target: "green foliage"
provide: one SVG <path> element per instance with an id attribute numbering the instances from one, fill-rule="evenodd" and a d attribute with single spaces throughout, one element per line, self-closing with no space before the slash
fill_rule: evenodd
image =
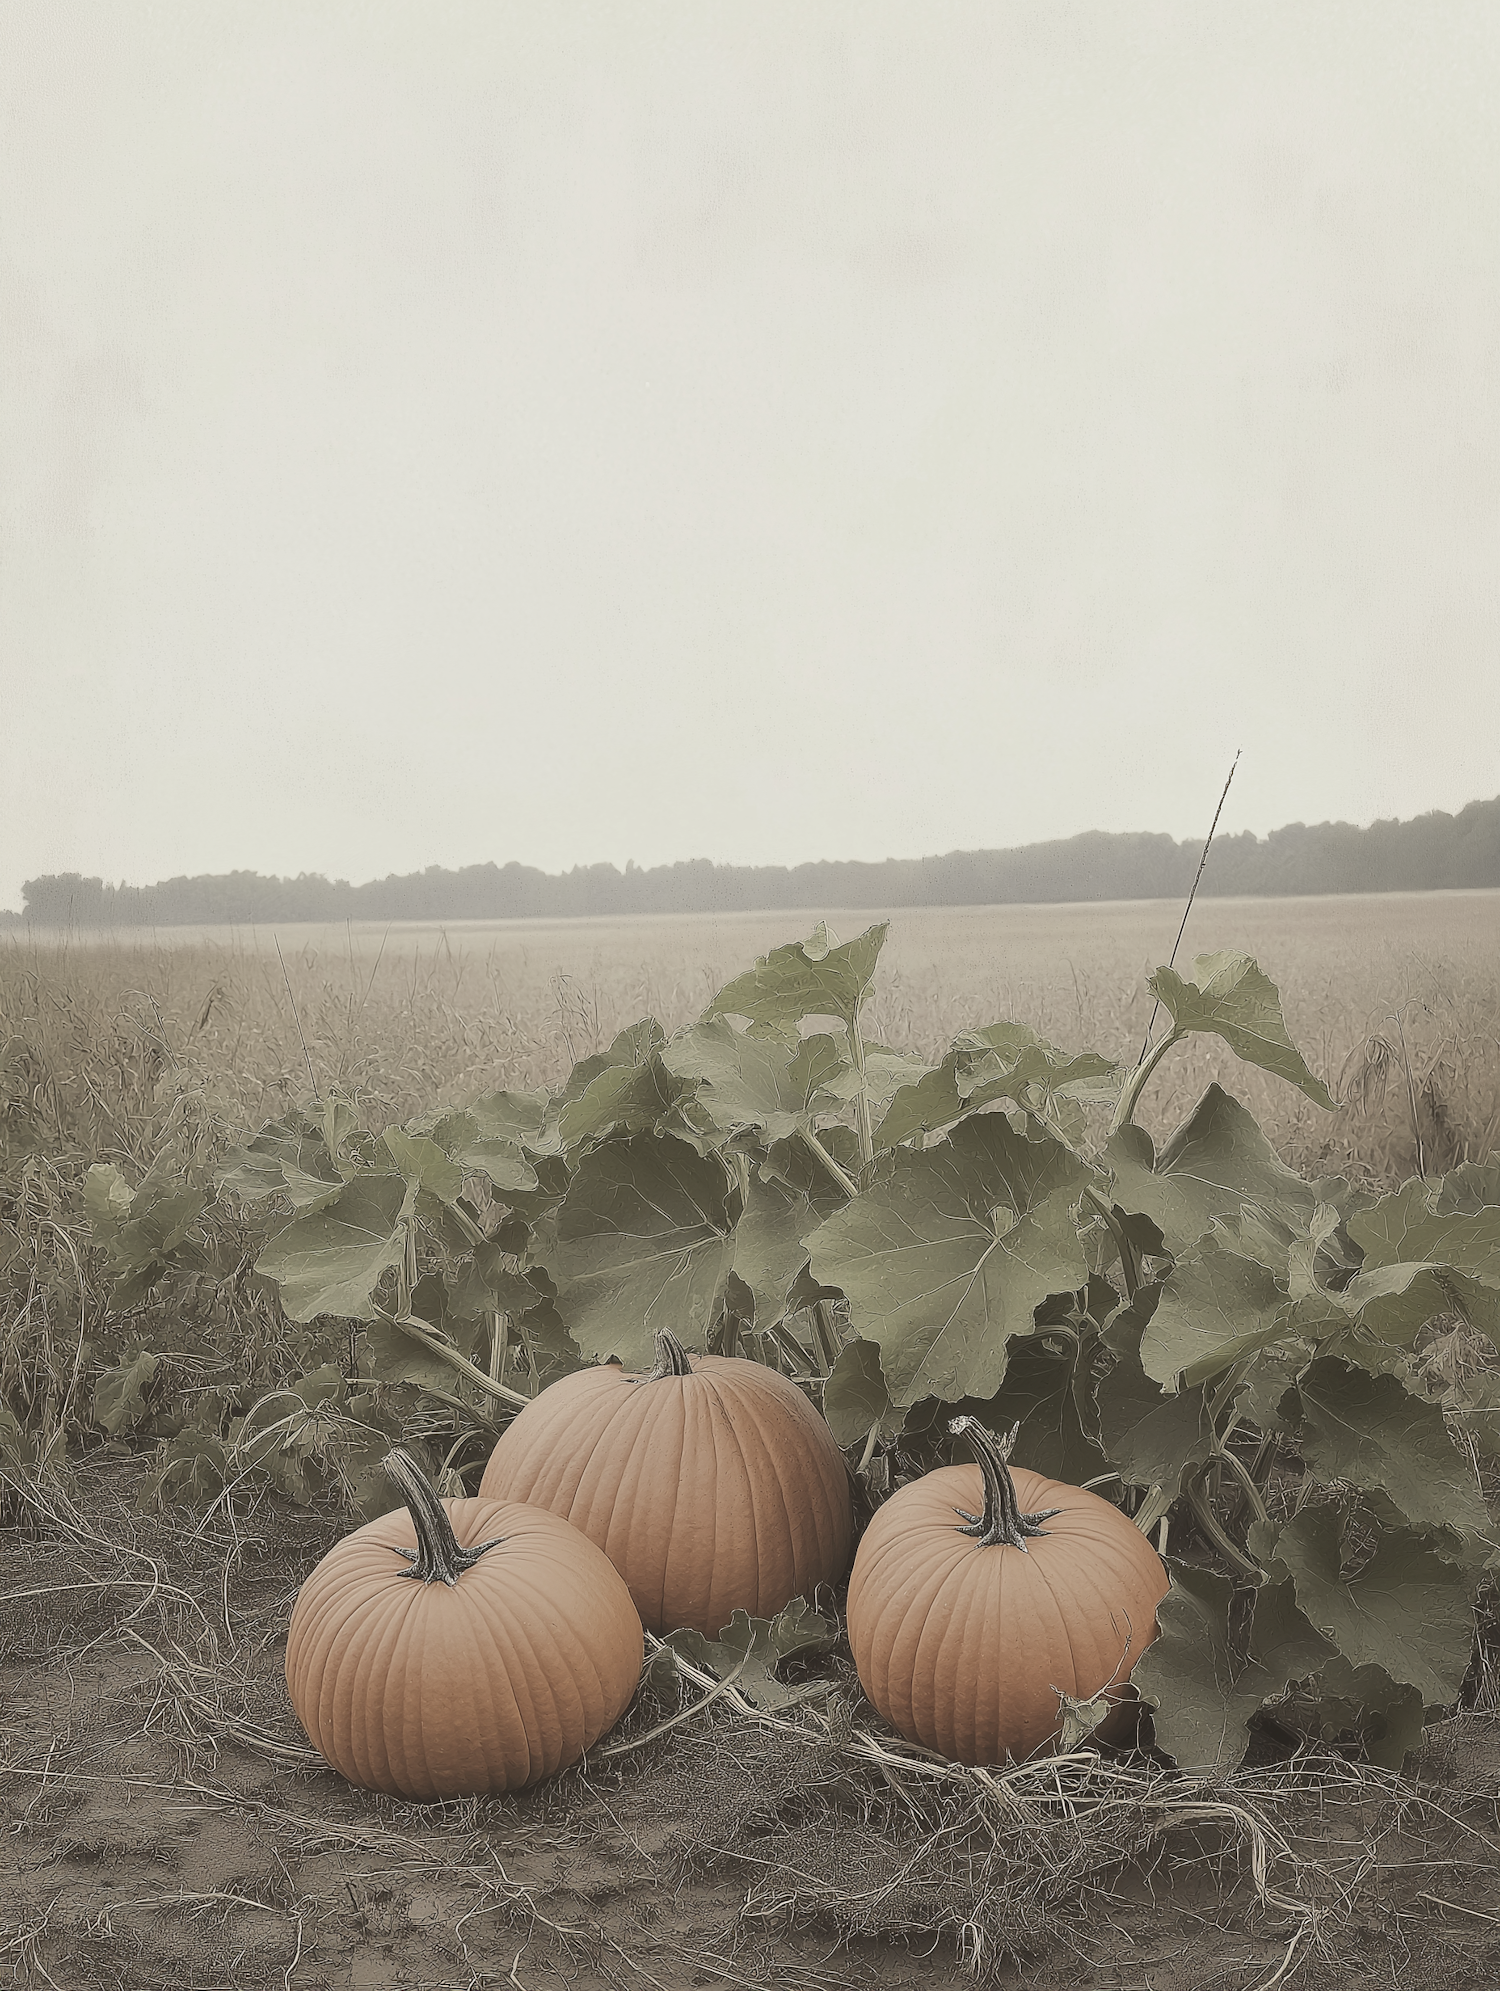
<path id="1" fill-rule="evenodd" d="M 710 1671 L 721 1681 L 734 1676 L 734 1686 L 756 1704 L 770 1710 L 787 1707 L 807 1697 L 807 1689 L 789 1686 L 778 1677 L 779 1664 L 795 1656 L 810 1657 L 827 1651 L 835 1642 L 839 1629 L 837 1621 L 820 1614 L 799 1597 L 793 1600 L 772 1620 L 751 1617 L 744 1609 L 737 1609 L 717 1640 L 711 1641 L 693 1629 L 673 1631 L 664 1643 L 687 1660 Z M 824 1692 L 824 1684 L 819 1682 L 813 1691 Z"/>
<path id="2" fill-rule="evenodd" d="M 503 1420 L 555 1377 L 602 1358 L 648 1367 L 657 1325 L 689 1345 L 774 1362 L 817 1402 L 873 1497 L 950 1455 L 945 1422 L 958 1403 L 999 1427 L 1019 1422 L 1016 1461 L 1070 1481 L 1093 1480 L 1150 1534 L 1166 1525 L 1174 1583 L 1136 1675 L 1163 1748 L 1190 1766 L 1232 1766 L 1261 1708 L 1397 1764 L 1420 1736 L 1423 1714 L 1459 1697 L 1494 1531 L 1463 1435 L 1500 1457 L 1500 1382 L 1436 1377 L 1422 1350 L 1434 1320 L 1500 1339 L 1500 1163 L 1377 1197 L 1288 1169 L 1244 1108 L 1216 1083 L 1160 1145 L 1132 1121 L 1153 1070 L 1189 1034 L 1208 1033 L 1326 1107 L 1329 1095 L 1288 1039 L 1275 987 L 1245 955 L 1223 953 L 1151 978 L 1169 1023 L 1133 1071 L 1005 1021 L 962 1033 L 932 1068 L 866 1040 L 862 1018 L 886 929 L 842 944 L 825 931 L 767 954 L 671 1038 L 648 1018 L 581 1063 L 555 1093 L 495 1091 L 397 1127 L 368 1132 L 336 1095 L 274 1119 L 208 1177 L 167 1142 L 137 1186 L 114 1164 L 91 1170 L 84 1196 L 113 1311 L 89 1344 L 91 1420 L 109 1440 L 158 1444 L 158 1496 L 212 1503 L 250 1479 L 302 1500 L 334 1492 L 368 1513 L 390 1500 L 375 1464 L 393 1437 L 428 1445 L 432 1469 L 478 1463 Z M 680 1650 L 721 1677 L 748 1653 L 744 1691 L 776 1706 L 781 1659 L 825 1646 L 837 1627 L 800 1603 L 769 1625 L 738 1618 L 715 1645 L 680 1634 Z M 146 1301 L 181 1293 L 180 1320 L 232 1292 L 263 1310 L 266 1356 L 253 1378 L 215 1365 L 211 1333 L 176 1347 Z M 12 1454 L 27 1428 L 1 1404 L 0 1447 Z"/>

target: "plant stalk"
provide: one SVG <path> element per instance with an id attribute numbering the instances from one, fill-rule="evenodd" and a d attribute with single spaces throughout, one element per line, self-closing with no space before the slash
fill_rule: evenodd
<path id="1" fill-rule="evenodd" d="M 968 1434 L 984 1479 L 985 1499 L 982 1517 L 956 1510 L 966 1525 L 958 1531 L 974 1538 L 980 1546 L 1010 1545 L 1027 1552 L 1027 1540 L 1048 1534 L 1041 1524 L 1063 1510 L 1057 1509 L 1022 1515 L 1007 1457 L 1020 1427 L 1015 1425 L 1005 1441 L 1000 1441 L 973 1417 L 966 1415 L 950 1420 L 948 1429 L 955 1435 Z"/>
<path id="2" fill-rule="evenodd" d="M 412 1455 L 398 1446 L 387 1455 L 383 1467 L 400 1492 L 412 1518 L 419 1546 L 415 1552 L 391 1544 L 393 1552 L 413 1565 L 401 1574 L 428 1584 L 439 1581 L 452 1589 L 461 1575 L 504 1538 L 497 1537 L 471 1548 L 459 1547 L 449 1516 L 438 1494 Z"/>
<path id="3" fill-rule="evenodd" d="M 859 1194 L 856 1183 L 842 1168 L 823 1144 L 811 1127 L 798 1129 L 805 1143 L 845 1194 L 852 1200 Z"/>

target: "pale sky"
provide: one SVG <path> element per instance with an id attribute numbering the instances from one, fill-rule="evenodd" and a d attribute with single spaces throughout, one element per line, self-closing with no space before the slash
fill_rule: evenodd
<path id="1" fill-rule="evenodd" d="M 422 0 L 0 0 L 0 906 L 32 875 L 69 868 L 131 881 L 239 867 L 363 878 L 443 863 L 881 858 L 1020 843 L 1097 827 L 1202 835 L 1235 748 L 1242 748 L 1225 829 L 1451 809 L 1500 787 L 1500 5 L 1435 1 L 799 0 Z"/>

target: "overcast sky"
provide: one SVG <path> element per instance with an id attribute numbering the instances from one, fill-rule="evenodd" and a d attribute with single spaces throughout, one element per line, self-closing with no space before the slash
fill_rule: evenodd
<path id="1" fill-rule="evenodd" d="M 439 863 L 877 858 L 1019 843 L 1098 827 L 1202 834 L 1235 748 L 1244 747 L 1225 827 L 1416 813 L 1500 790 L 1500 5 L 1404 0 L 1262 4 L 942 0 L 634 1 L 0 0 L 0 906 L 33 874 L 69 868 L 132 881 L 238 867 L 362 878 Z"/>

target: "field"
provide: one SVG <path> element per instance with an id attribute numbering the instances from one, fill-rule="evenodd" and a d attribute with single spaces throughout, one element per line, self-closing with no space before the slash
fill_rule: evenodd
<path id="1" fill-rule="evenodd" d="M 280 1654 L 297 1585 L 351 1521 L 315 1450 L 293 1480 L 248 1470 L 217 1500 L 160 1497 L 165 1421 L 90 1416 L 98 1374 L 152 1347 L 157 1391 L 216 1388 L 215 1346 L 268 1382 L 313 1365 L 280 1307 L 243 1275 L 255 1247 L 227 1218 L 214 1247 L 240 1265 L 189 1266 L 122 1302 L 83 1214 L 84 1172 L 102 1162 L 136 1183 L 166 1148 L 184 1179 L 206 1177 L 252 1130 L 313 1094 L 339 1093 L 370 1132 L 502 1088 L 551 1087 L 645 1014 L 681 1027 L 755 957 L 809 932 L 811 915 L 715 920 L 0 937 L 0 1502 L 0 1796 L 10 1828 L 0 1868 L 0 1951 L 18 1984 L 81 1987 L 600 1985 L 852 1988 L 974 1981 L 1102 1987 L 1489 1985 L 1500 1972 L 1500 1689 L 1486 1602 L 1460 1703 L 1397 1772 L 1348 1742 L 1263 1717 L 1237 1770 L 1184 1778 L 1148 1748 L 1074 1753 L 997 1777 L 890 1751 L 856 1706 L 847 1646 L 834 1645 L 824 1711 L 781 1716 L 731 1690 L 660 1740 L 650 1732 L 713 1685 L 712 1676 L 656 1667 L 620 1734 L 639 1746 L 521 1797 L 418 1807 L 351 1791 L 309 1751 L 284 1696 Z M 1207 1034 L 1187 1038 L 1142 1100 L 1141 1124 L 1164 1133 L 1218 1078 L 1301 1172 L 1379 1191 L 1488 1157 L 1500 1142 L 1500 894 L 1455 893 L 1366 899 L 1198 902 L 1181 955 L 1243 947 L 1278 985 L 1290 1037 L 1340 1102 L 1333 1114 Z M 1142 904 L 897 913 L 863 1018 L 869 1041 L 936 1063 L 957 1032 L 1012 1018 L 1059 1045 L 1135 1062 L 1153 1009 L 1145 977 L 1171 950 L 1179 909 Z M 1450 1326 L 1427 1356 L 1461 1379 L 1488 1368 L 1494 1348 Z M 870 920 L 833 909 L 828 923 L 847 940 Z"/>

